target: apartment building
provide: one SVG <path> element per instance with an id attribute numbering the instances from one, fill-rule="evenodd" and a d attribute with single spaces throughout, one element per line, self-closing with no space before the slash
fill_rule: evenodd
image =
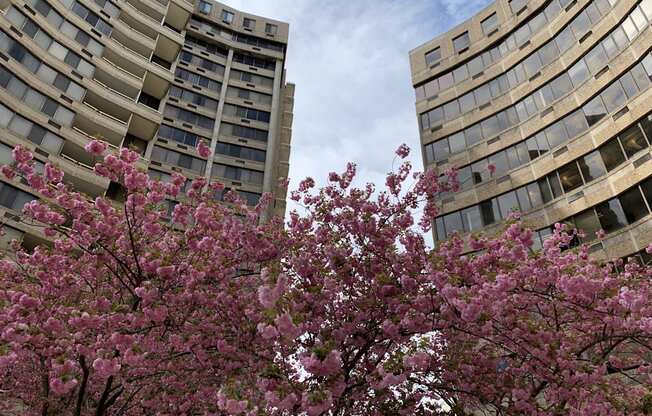
<path id="1" fill-rule="evenodd" d="M 512 210 L 520 211 L 526 224 L 535 229 L 535 245 L 540 246 L 555 223 L 564 222 L 583 230 L 591 251 L 597 258 L 625 257 L 639 252 L 652 242 L 652 55 L 652 0 L 497 0 L 465 22 L 409 52 L 424 166 L 442 172 L 451 167 L 458 168 L 461 190 L 443 196 L 441 212 L 435 221 L 435 240 L 443 240 L 455 232 L 465 234 L 481 231 L 489 234 L 497 232 Z M 594 234 L 602 228 L 607 236 L 600 242 Z"/>
<path id="2" fill-rule="evenodd" d="M 38 168 L 49 162 L 64 169 L 67 182 L 92 198 L 102 195 L 119 198 L 121 191 L 116 184 L 94 174 L 92 167 L 96 161 L 83 148 L 93 138 L 100 137 L 115 148 L 133 147 L 142 155 L 141 165 L 152 177 L 168 180 L 173 171 L 181 172 L 190 178 L 202 176 L 225 183 L 228 189 L 236 190 L 249 204 L 255 204 L 263 192 L 272 192 L 275 200 L 267 215 L 284 215 L 286 191 L 278 186 L 278 179 L 287 176 L 291 136 L 294 86 L 285 81 L 285 59 L 289 24 L 242 12 L 213 1 L 161 0 L 0 0 L 0 164 L 11 163 L 11 149 L 19 143 L 33 150 Z M 23 205 L 36 197 L 22 182 L 0 178 L 0 211 L 6 235 L 3 239 L 22 238 L 26 247 L 42 242 L 39 232 L 15 221 Z M 215 157 L 209 160 L 199 155 L 195 147 L 201 139 L 209 143 Z"/>

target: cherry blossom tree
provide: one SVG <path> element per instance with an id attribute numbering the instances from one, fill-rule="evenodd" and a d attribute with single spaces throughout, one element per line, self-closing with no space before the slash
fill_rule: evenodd
<path id="1" fill-rule="evenodd" d="M 532 233 L 515 218 L 496 239 L 477 235 L 466 241 L 455 236 L 431 250 L 423 239 L 436 213 L 439 193 L 456 189 L 455 171 L 440 179 L 433 173 L 413 173 L 408 161 L 387 176 L 384 190 L 354 186 L 355 166 L 329 176 L 329 185 L 319 190 L 308 178 L 289 197 L 305 210 L 291 213 L 285 225 L 279 218 L 263 223 L 258 220 L 271 199 L 267 194 L 256 207 L 249 207 L 234 194 L 227 194 L 228 205 L 215 202 L 224 185 L 199 178 L 190 182 L 177 173 L 168 184 L 153 180 L 138 168 L 138 155 L 126 149 L 112 154 L 101 141 L 92 141 L 86 149 L 102 159 L 95 171 L 124 187 L 124 200 L 91 199 L 67 187 L 60 169 L 48 164 L 41 175 L 33 170 L 31 153 L 19 146 L 14 149 L 14 165 L 1 167 L 8 181 L 25 180 L 42 198 L 25 205 L 23 220 L 40 229 L 51 242 L 26 253 L 16 242 L 0 263 L 0 413 L 54 415 L 422 415 L 443 414 L 624 415 L 652 413 L 650 361 L 652 349 L 652 270 L 631 262 L 619 273 L 613 265 L 591 262 L 585 247 L 570 248 L 575 232 L 560 225 L 541 251 L 532 250 Z M 410 149 L 401 145 L 396 156 L 404 160 Z M 209 157 L 210 150 L 202 144 L 199 150 Z M 465 244 L 476 252 L 464 255 Z"/>

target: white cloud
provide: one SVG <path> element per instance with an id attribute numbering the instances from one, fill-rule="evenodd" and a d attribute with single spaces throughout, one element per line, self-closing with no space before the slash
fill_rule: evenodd
<path id="1" fill-rule="evenodd" d="M 329 171 L 342 171 L 348 161 L 357 162 L 360 182 L 374 182 L 380 187 L 384 182 L 384 174 L 391 169 L 395 149 L 402 143 L 407 143 L 412 149 L 411 161 L 421 171 L 422 164 L 408 56 L 410 50 L 459 23 L 487 4 L 488 0 L 412 0 L 408 1 L 386 0 L 323 1 L 311 0 L 226 0 L 231 7 L 291 23 L 287 65 L 287 80 L 296 84 L 292 150 L 290 166 L 291 187 L 307 176 L 313 177 L 318 184 L 324 184 Z"/>

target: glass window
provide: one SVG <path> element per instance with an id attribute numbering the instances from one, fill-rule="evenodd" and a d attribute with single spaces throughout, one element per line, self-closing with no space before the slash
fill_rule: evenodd
<path id="1" fill-rule="evenodd" d="M 459 104 L 457 100 L 454 100 L 447 103 L 443 106 L 444 116 L 445 120 L 451 120 L 457 117 L 458 116 L 460 112 L 459 108 Z"/>
<path id="2" fill-rule="evenodd" d="M 580 60 L 568 70 L 568 74 L 569 74 L 572 81 L 573 86 L 576 88 L 582 83 L 589 77 L 589 71 L 587 66 L 584 60 Z"/>
<path id="3" fill-rule="evenodd" d="M 602 44 L 597 44 L 592 50 L 587 53 L 584 59 L 586 65 L 590 70 L 594 74 L 601 70 L 606 64 L 608 62 L 608 58 Z"/>
<path id="4" fill-rule="evenodd" d="M 605 116 L 607 112 L 602 100 L 601 96 L 598 95 L 590 101 L 584 105 L 582 109 L 586 118 L 588 125 L 591 126 L 595 124 Z"/>
<path id="5" fill-rule="evenodd" d="M 464 229 L 460 213 L 459 212 L 455 212 L 445 215 L 443 218 L 447 237 L 451 235 L 456 231 L 460 232 Z"/>
<path id="6" fill-rule="evenodd" d="M 569 25 L 563 30 L 555 37 L 555 41 L 560 52 L 560 53 L 564 53 L 568 49 L 575 43 L 575 38 L 573 34 Z"/>
<path id="7" fill-rule="evenodd" d="M 496 13 L 495 12 L 492 14 L 483 20 L 482 20 L 481 24 L 484 34 L 487 35 L 493 31 L 498 25 L 498 18 Z"/>
<path id="8" fill-rule="evenodd" d="M 626 48 L 629 44 L 629 40 L 622 27 L 620 27 L 620 26 L 613 31 L 611 36 L 616 44 L 618 48 L 618 50 L 622 50 Z"/>
<path id="9" fill-rule="evenodd" d="M 627 72 L 620 79 L 621 84 L 623 88 L 628 99 L 630 99 L 635 96 L 638 92 L 638 88 L 631 73 Z"/>
<path id="10" fill-rule="evenodd" d="M 276 35 L 278 31 L 278 26 L 274 24 L 266 23 L 265 30 L 265 32 L 269 34 Z"/>
<path id="11" fill-rule="evenodd" d="M 494 165 L 495 169 L 494 175 L 499 176 L 503 173 L 509 171 L 509 166 L 506 153 L 502 151 L 489 156 L 489 163 Z"/>
<path id="12" fill-rule="evenodd" d="M 599 152 L 597 150 L 577 160 L 579 165 L 585 182 L 589 182 L 604 175 L 606 172 L 606 170 Z"/>
<path id="13" fill-rule="evenodd" d="M 473 76 L 483 71 L 484 67 L 481 57 L 477 57 L 468 62 L 468 71 L 470 76 Z"/>
<path id="14" fill-rule="evenodd" d="M 557 174 L 555 171 L 547 176 L 548 182 L 549 183 L 553 198 L 556 198 L 564 194 L 563 193 L 562 187 Z"/>
<path id="15" fill-rule="evenodd" d="M 453 79 L 452 72 L 451 74 L 450 72 L 443 75 L 438 79 L 439 85 L 439 90 L 441 91 L 445 90 L 449 88 L 453 85 Z"/>
<path id="16" fill-rule="evenodd" d="M 642 128 L 648 140 L 648 142 L 652 142 L 652 115 L 640 119 L 639 121 L 640 125 Z"/>
<path id="17" fill-rule="evenodd" d="M 564 122 L 569 138 L 575 137 L 585 131 L 588 127 L 586 120 L 581 110 L 576 110 L 575 112 L 564 118 Z"/>
<path id="18" fill-rule="evenodd" d="M 652 178 L 649 178 L 641 183 L 641 188 L 646 199 L 648 203 L 652 206 Z"/>
<path id="19" fill-rule="evenodd" d="M 466 145 L 464 136 L 464 132 L 461 131 L 449 137 L 450 152 L 452 153 L 456 153 L 462 151 L 466 148 Z"/>
<path id="20" fill-rule="evenodd" d="M 538 52 L 542 65 L 545 66 L 558 59 L 559 55 L 559 50 L 556 45 L 554 41 L 550 41 L 540 48 Z"/>
<path id="21" fill-rule="evenodd" d="M 626 18 L 628 19 L 624 20 L 621 26 L 625 32 L 630 41 L 634 39 L 634 37 L 638 34 L 638 30 L 636 26 L 631 19 L 632 18 Z"/>
<path id="22" fill-rule="evenodd" d="M 627 157 L 630 158 L 635 154 L 640 151 L 648 147 L 646 140 L 641 130 L 638 125 L 634 125 L 623 132 L 619 136 L 620 141 Z"/>
<path id="23" fill-rule="evenodd" d="M 484 137 L 487 138 L 491 137 L 495 135 L 500 131 L 497 118 L 495 117 L 490 117 L 486 119 L 482 122 L 482 129 Z"/>
<path id="24" fill-rule="evenodd" d="M 603 229 L 608 233 L 615 231 L 627 225 L 627 220 L 619 200 L 614 198 L 595 207 L 600 223 Z"/>
<path id="25" fill-rule="evenodd" d="M 537 183 L 541 197 L 544 203 L 546 203 L 554 199 L 552 192 L 552 191 L 548 182 L 547 178 L 541 178 Z"/>
<path id="26" fill-rule="evenodd" d="M 545 134 L 551 149 L 556 147 L 561 144 L 567 141 L 568 138 L 566 130 L 565 131 L 563 120 L 562 120 L 553 124 L 545 129 Z"/>
<path id="27" fill-rule="evenodd" d="M 532 204 L 530 203 L 528 191 L 527 191 L 526 187 L 521 187 L 516 190 L 516 193 L 519 205 L 522 211 L 527 211 L 531 209 L 532 208 Z"/>
<path id="28" fill-rule="evenodd" d="M 606 55 L 610 59 L 617 55 L 619 51 L 619 49 L 615 42 L 611 36 L 609 36 L 602 41 L 602 44 L 605 50 Z"/>
<path id="29" fill-rule="evenodd" d="M 473 182 L 476 184 L 483 182 L 490 179 L 490 173 L 487 166 L 487 159 L 483 159 L 471 165 L 471 169 L 473 178 Z"/>
<path id="30" fill-rule="evenodd" d="M 468 70 L 466 65 L 462 65 L 454 70 L 453 69 L 453 74 L 454 82 L 457 83 L 462 82 L 468 78 Z"/>
<path id="31" fill-rule="evenodd" d="M 652 0 L 643 0 L 639 5 L 648 19 L 652 22 Z"/>
<path id="32" fill-rule="evenodd" d="M 642 195 L 637 186 L 635 186 L 622 194 L 617 198 L 619 199 L 627 220 L 630 224 L 635 222 L 649 214 L 648 209 Z"/>
<path id="33" fill-rule="evenodd" d="M 530 37 L 531 32 L 529 26 L 525 25 L 521 27 L 514 33 L 514 37 L 517 45 L 519 46 L 526 42 Z"/>
<path id="34" fill-rule="evenodd" d="M 625 156 L 624 156 L 619 143 L 617 139 L 612 139 L 599 148 L 600 155 L 603 162 L 607 171 L 611 171 L 625 161 Z"/>
<path id="35" fill-rule="evenodd" d="M 434 155 L 432 160 L 440 160 L 444 159 L 448 156 L 449 152 L 449 149 L 448 142 L 445 138 L 444 140 L 440 140 L 434 143 L 433 143 L 432 147 L 433 149 Z"/>
<path id="36" fill-rule="evenodd" d="M 553 80 L 550 84 L 553 94 L 555 99 L 559 99 L 567 93 L 572 90 L 573 86 L 572 85 L 571 80 L 568 74 L 563 74 Z"/>
<path id="37" fill-rule="evenodd" d="M 592 208 L 575 216 L 574 219 L 575 225 L 577 229 L 583 231 L 585 237 L 581 240 L 587 242 L 594 240 L 596 237 L 597 239 L 596 233 L 601 229 L 601 225 L 595 212 Z"/>
<path id="38" fill-rule="evenodd" d="M 583 185 L 582 177 L 577 165 L 574 161 L 560 168 L 558 171 L 559 176 L 564 192 L 569 192 Z"/>
<path id="39" fill-rule="evenodd" d="M 530 159 L 529 152 L 528 154 L 528 149 L 525 142 L 521 142 L 516 146 L 516 150 L 519 158 L 519 161 L 521 165 L 527 163 Z"/>
<path id="40" fill-rule="evenodd" d="M 537 53 L 533 53 L 527 58 L 523 61 L 524 69 L 526 73 L 528 78 L 532 77 L 538 72 L 542 65 L 541 61 Z"/>
<path id="41" fill-rule="evenodd" d="M 542 155 L 549 151 L 550 147 L 547 140 L 544 132 L 538 132 L 534 138 L 532 138 L 536 140 L 536 145 L 539 151 L 539 154 Z"/>
<path id="42" fill-rule="evenodd" d="M 511 146 L 506 149 L 505 150 L 505 154 L 506 153 L 510 169 L 513 169 L 520 166 L 521 164 L 517 150 L 516 146 Z"/>
<path id="43" fill-rule="evenodd" d="M 531 183 L 525 187 L 529 196 L 532 207 L 536 208 L 537 207 L 543 204 L 542 195 L 540 191 L 540 186 L 536 183 Z M 547 186 L 547 181 L 546 184 Z"/>
<path id="44" fill-rule="evenodd" d="M 473 92 L 469 92 L 461 97 L 460 98 L 459 100 L 461 113 L 465 113 L 475 108 L 476 106 L 475 100 Z"/>
<path id="45" fill-rule="evenodd" d="M 475 205 L 461 211 L 461 215 L 465 232 L 475 231 L 481 229 L 483 225 L 479 206 Z"/>
<path id="46" fill-rule="evenodd" d="M 495 222 L 500 218 L 498 206 L 495 198 L 488 201 L 484 201 L 479 204 L 480 209 L 483 223 L 485 226 L 491 224 Z"/>
<path id="47" fill-rule="evenodd" d="M 528 152 L 529 160 L 533 160 L 537 158 L 539 155 L 539 145 L 538 147 L 537 141 L 535 137 L 534 137 L 527 139 L 526 144 Z"/>
<path id="48" fill-rule="evenodd" d="M 520 210 L 516 193 L 512 191 L 502 195 L 497 198 L 501 216 L 502 220 L 503 219 L 507 218 L 511 212 Z"/>
<path id="49" fill-rule="evenodd" d="M 4 128 L 8 125 L 14 113 L 8 108 L 1 104 L 0 105 L 0 126 Z"/>
<path id="50" fill-rule="evenodd" d="M 481 106 L 487 103 L 491 100 L 491 96 L 489 86 L 485 84 L 474 90 L 475 98 L 476 102 L 478 106 Z"/>
<path id="51" fill-rule="evenodd" d="M 17 135 L 23 137 L 27 137 L 32 125 L 29 121 L 20 116 L 16 115 L 11 121 L 8 127 L 10 131 L 11 131 Z"/>
<path id="52" fill-rule="evenodd" d="M 425 56 L 426 64 L 429 66 L 437 62 L 441 59 L 441 51 L 440 47 L 438 47 L 426 53 Z"/>
<path id="53" fill-rule="evenodd" d="M 436 225 L 436 229 L 437 239 L 439 241 L 445 240 L 446 236 L 444 224 L 443 219 L 444 218 L 440 217 L 435 220 Z"/>
<path id="54" fill-rule="evenodd" d="M 639 90 L 643 90 L 647 88 L 650 83 L 650 80 L 646 73 L 646 72 L 642 65 L 639 63 L 632 68 L 629 73 L 631 74 Z"/>
<path id="55" fill-rule="evenodd" d="M 647 25 L 647 21 L 646 18 L 640 8 L 637 7 L 637 8 L 632 11 L 630 15 L 631 18 L 638 30 L 638 31 L 642 31 Z"/>
<path id="56" fill-rule="evenodd" d="M 587 14 L 584 10 L 574 19 L 570 25 L 572 29 L 576 39 L 578 40 L 591 28 L 591 23 Z"/>
<path id="57" fill-rule="evenodd" d="M 221 17 L 223 21 L 228 23 L 232 23 L 234 18 L 234 13 L 231 12 L 227 10 L 222 10 L 222 12 Z"/>
<path id="58" fill-rule="evenodd" d="M 477 123 L 464 130 L 466 141 L 469 147 L 473 145 L 473 144 L 477 143 L 483 139 L 480 123 Z"/>
<path id="59" fill-rule="evenodd" d="M 601 14 L 598 8 L 595 3 L 592 2 L 587 6 L 585 10 L 589 19 L 592 24 L 593 25 L 597 24 L 601 19 Z"/>
<path id="60" fill-rule="evenodd" d="M 470 40 L 468 32 L 464 32 L 464 33 L 453 39 L 453 44 L 455 52 L 458 53 L 461 51 L 465 50 L 470 44 Z"/>
<path id="61" fill-rule="evenodd" d="M 248 18 L 243 18 L 243 26 L 250 29 L 255 29 L 256 24 L 256 20 Z"/>

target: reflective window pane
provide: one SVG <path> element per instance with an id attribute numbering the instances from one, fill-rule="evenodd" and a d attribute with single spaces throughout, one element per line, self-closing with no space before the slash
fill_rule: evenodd
<path id="1" fill-rule="evenodd" d="M 627 155 L 628 159 L 638 152 L 648 147 L 648 145 L 645 139 L 641 130 L 638 125 L 634 125 L 619 135 L 620 140 L 626 155 Z"/>
<path id="2" fill-rule="evenodd" d="M 595 207 L 602 228 L 608 233 L 615 231 L 627 225 L 627 220 L 619 200 L 616 198 L 613 199 L 598 205 Z"/>
<path id="3" fill-rule="evenodd" d="M 599 148 L 599 151 L 604 164 L 607 171 L 611 171 L 625 161 L 625 157 L 622 151 L 619 143 L 617 139 L 613 139 L 608 142 Z"/>
<path id="4" fill-rule="evenodd" d="M 576 163 L 572 162 L 558 169 L 559 176 L 564 192 L 569 192 L 583 185 L 582 176 L 581 178 L 580 172 Z"/>
<path id="5" fill-rule="evenodd" d="M 606 172 L 606 170 L 601 157 L 599 151 L 595 151 L 590 153 L 582 158 L 578 159 L 578 163 L 585 181 L 589 182 L 604 175 Z"/>
<path id="6" fill-rule="evenodd" d="M 649 213 L 642 195 L 637 186 L 636 186 L 621 194 L 618 198 L 620 201 L 627 220 L 630 224 L 648 215 Z"/>

